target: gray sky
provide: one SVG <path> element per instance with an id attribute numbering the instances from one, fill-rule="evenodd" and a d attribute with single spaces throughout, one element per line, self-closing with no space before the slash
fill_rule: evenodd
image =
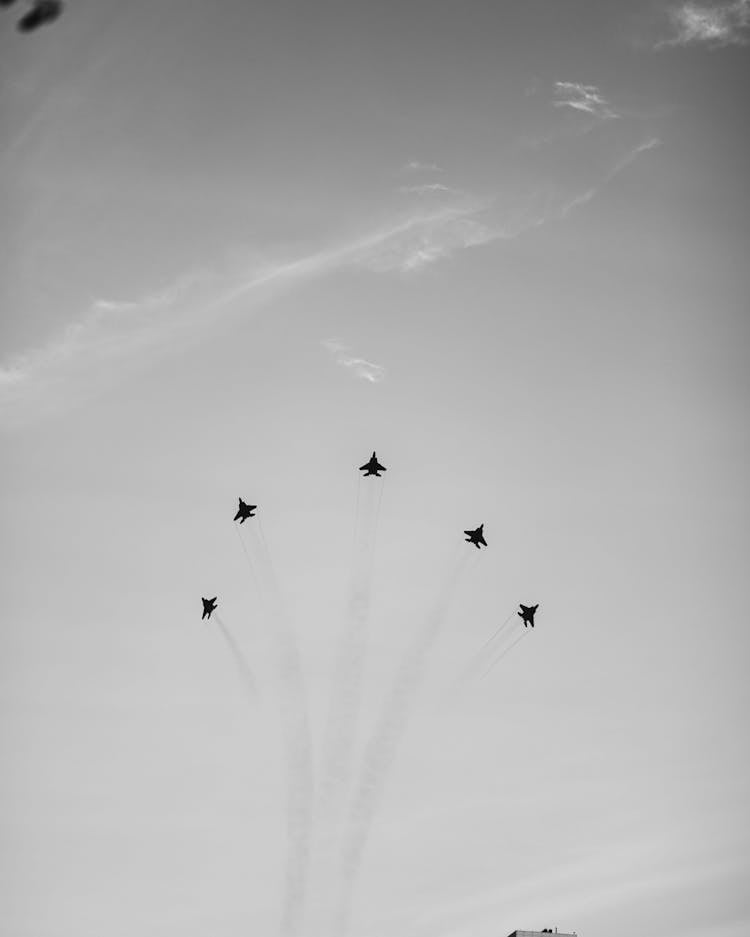
<path id="1" fill-rule="evenodd" d="M 287 854 L 287 760 L 300 726 L 278 702 L 302 706 L 271 613 L 255 586 L 231 520 L 238 495 L 256 504 L 287 617 L 296 634 L 318 782 L 323 774 L 328 707 L 342 622 L 367 630 L 352 755 L 352 785 L 407 651 L 424 631 L 462 546 L 462 529 L 484 522 L 488 549 L 472 553 L 407 701 L 354 883 L 350 937 L 497 937 L 518 928 L 554 926 L 586 936 L 741 937 L 749 932 L 747 811 L 748 281 L 747 115 L 749 3 L 463 2 L 270 4 L 69 0 L 61 20 L 27 37 L 14 31 L 14 10 L 0 11 L 0 302 L 2 659 L 1 934 L 10 937 L 235 937 L 279 932 Z M 355 471 L 375 447 L 386 467 L 364 617 L 353 614 L 350 593 L 355 516 L 374 525 L 373 505 Z M 308 894 L 295 933 L 325 937 L 340 894 L 338 852 L 313 829 Z M 483 679 L 455 680 L 517 603 L 540 603 L 536 627 Z M 217 628 L 200 622 L 200 595 L 219 596 L 221 618 L 250 665 L 260 700 L 253 704 L 240 662 Z"/>

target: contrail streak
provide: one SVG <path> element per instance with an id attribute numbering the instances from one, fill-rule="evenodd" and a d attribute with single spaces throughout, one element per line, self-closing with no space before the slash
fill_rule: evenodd
<path id="1" fill-rule="evenodd" d="M 331 846 L 337 838 L 343 806 L 350 784 L 357 725 L 360 712 L 367 651 L 369 614 L 371 605 L 372 566 L 379 511 L 383 490 L 383 479 L 370 478 L 358 485 L 352 553 L 352 567 L 345 620 L 339 636 L 332 678 L 329 706 L 324 740 L 320 787 L 317 805 L 316 891 L 327 888 Z M 327 914 L 328 896 L 325 891 L 320 901 L 323 913 Z"/>
<path id="2" fill-rule="evenodd" d="M 248 555 L 269 620 L 276 653 L 276 668 L 280 691 L 280 710 L 283 727 L 288 775 L 287 786 L 287 860 L 280 932 L 283 937 L 292 937 L 300 933 L 304 912 L 309 862 L 313 799 L 313 772 L 311 736 L 307 700 L 296 638 L 287 617 L 270 555 L 261 530 L 254 524 L 248 533 L 250 548 Z"/>
<path id="3" fill-rule="evenodd" d="M 501 633 L 506 627 L 511 620 L 512 616 L 511 612 L 490 637 L 484 643 L 479 649 L 478 653 L 481 653 L 489 644 L 494 642 L 496 638 L 498 638 Z"/>
<path id="4" fill-rule="evenodd" d="M 382 482 L 377 485 L 368 482 L 357 521 L 352 559 L 352 568 L 346 617 L 339 639 L 332 683 L 324 751 L 321 787 L 318 803 L 321 819 L 333 820 L 329 813 L 337 807 L 346 788 L 351 770 L 350 763 L 359 712 L 367 645 L 367 630 L 371 599 L 372 568 L 378 504 L 382 493 Z"/>
<path id="5" fill-rule="evenodd" d="M 529 633 L 525 631 L 501 652 L 497 655 L 484 672 L 481 677 L 481 679 L 485 679 L 499 662 L 501 660 Z"/>
<path id="6" fill-rule="evenodd" d="M 477 675 L 478 671 L 486 664 L 487 650 L 494 645 L 501 644 L 505 639 L 505 632 L 508 625 L 512 620 L 512 612 L 496 629 L 493 633 L 472 656 L 445 696 L 450 699 L 473 678 Z"/>
<path id="7" fill-rule="evenodd" d="M 241 684 L 249 700 L 254 705 L 258 699 L 256 683 L 251 670 L 244 654 L 231 633 L 218 613 L 214 613 L 214 618 L 234 660 Z"/>
<path id="8" fill-rule="evenodd" d="M 335 937 L 344 937 L 348 932 L 353 892 L 369 834 L 397 748 L 408 722 L 430 652 L 439 637 L 448 608 L 460 578 L 469 563 L 469 553 L 464 553 L 444 580 L 437 600 L 397 672 L 375 729 L 365 750 L 363 764 L 350 809 L 348 829 L 342 852 L 341 869 L 342 876 L 341 895 L 334 928 Z"/>

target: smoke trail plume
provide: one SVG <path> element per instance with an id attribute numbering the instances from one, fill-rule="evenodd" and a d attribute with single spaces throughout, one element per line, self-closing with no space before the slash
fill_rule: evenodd
<path id="1" fill-rule="evenodd" d="M 456 694 L 481 672 L 487 663 L 487 658 L 503 646 L 508 634 L 508 625 L 510 625 L 510 633 L 512 634 L 513 625 L 512 612 L 496 629 L 493 633 L 472 656 L 446 695 L 450 698 L 454 698 Z"/>
<path id="2" fill-rule="evenodd" d="M 511 650 L 529 633 L 525 631 L 500 652 L 490 663 L 480 678 L 482 679 L 486 678 L 489 674 L 500 661 L 511 652 Z"/>
<path id="3" fill-rule="evenodd" d="M 367 644 L 367 630 L 371 599 L 371 582 L 377 514 L 382 491 L 382 480 L 377 485 L 368 481 L 356 523 L 354 547 L 352 553 L 352 570 L 345 623 L 339 638 L 333 675 L 324 748 L 321 786 L 318 805 L 321 819 L 334 822 L 336 817 L 330 816 L 339 806 L 346 789 L 351 771 L 351 759 L 360 705 Z"/>
<path id="4" fill-rule="evenodd" d="M 333 669 L 329 705 L 323 745 L 320 786 L 317 803 L 317 835 L 315 845 L 315 890 L 323 915 L 327 915 L 331 897 L 327 891 L 332 858 L 331 851 L 339 833 L 342 810 L 349 789 L 352 770 L 352 761 L 361 702 L 367 650 L 374 545 L 384 480 L 372 478 L 365 481 L 359 479 L 352 550 L 352 568 L 345 617 L 338 641 Z"/>
<path id="5" fill-rule="evenodd" d="M 254 677 L 244 654 L 219 614 L 215 612 L 214 618 L 234 660 L 243 690 L 251 703 L 255 704 L 259 698 Z"/>
<path id="6" fill-rule="evenodd" d="M 268 617 L 276 654 L 276 667 L 288 774 L 287 785 L 287 859 L 280 931 L 283 937 L 292 937 L 300 933 L 304 912 L 310 851 L 310 841 L 313 805 L 313 770 L 311 737 L 306 693 L 296 639 L 285 610 L 270 554 L 259 526 L 253 525 L 248 533 L 249 558 Z"/>
<path id="7" fill-rule="evenodd" d="M 353 892 L 372 822 L 380 802 L 389 770 L 393 762 L 397 748 L 408 722 L 430 653 L 439 636 L 456 587 L 469 562 L 469 554 L 465 552 L 444 580 L 437 600 L 397 672 L 378 721 L 365 751 L 358 783 L 352 800 L 341 862 L 342 885 L 334 929 L 335 937 L 344 937 L 348 932 Z"/>

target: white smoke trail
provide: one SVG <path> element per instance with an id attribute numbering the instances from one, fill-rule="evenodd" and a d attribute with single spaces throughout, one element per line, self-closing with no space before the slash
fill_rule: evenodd
<path id="1" fill-rule="evenodd" d="M 500 661 L 511 652 L 512 649 L 529 633 L 526 629 L 522 634 L 515 639 L 511 644 L 506 647 L 494 658 L 481 676 L 481 679 L 486 678 L 489 674 Z"/>
<path id="2" fill-rule="evenodd" d="M 506 617 L 506 618 L 490 637 L 481 646 L 477 654 L 481 654 L 487 646 L 496 641 L 507 627 L 507 626 L 511 621 L 513 612 Z"/>
<path id="3" fill-rule="evenodd" d="M 506 618 L 472 656 L 462 671 L 446 694 L 446 698 L 452 702 L 455 698 L 456 694 L 475 678 L 486 665 L 487 657 L 503 646 L 508 635 L 508 625 L 511 625 L 510 634 L 513 628 L 512 613 Z"/>
<path id="4" fill-rule="evenodd" d="M 255 679 L 244 654 L 238 644 L 221 617 L 215 612 L 213 616 L 233 658 L 243 689 L 250 702 L 254 705 L 258 700 L 258 693 Z"/>
<path id="5" fill-rule="evenodd" d="M 283 728 L 288 775 L 287 784 L 287 858 L 280 930 L 283 937 L 292 937 L 300 933 L 304 913 L 310 852 L 310 841 L 313 806 L 313 768 L 311 735 L 307 699 L 296 638 L 288 619 L 269 552 L 262 531 L 254 524 L 246 536 L 250 546 L 248 555 L 268 618 L 276 653 L 276 667 L 280 693 L 280 710 Z"/>
<path id="6" fill-rule="evenodd" d="M 351 773 L 351 758 L 360 706 L 367 645 L 367 630 L 371 599 L 371 585 L 378 502 L 382 494 L 382 481 L 376 485 L 371 478 L 367 483 L 361 511 L 357 521 L 352 558 L 352 569 L 345 622 L 339 638 L 334 667 L 323 754 L 322 776 L 318 804 L 320 819 L 331 822 L 336 819 L 330 814 L 339 806 Z"/>
<path id="7" fill-rule="evenodd" d="M 373 478 L 359 481 L 352 552 L 352 567 L 345 618 L 336 650 L 323 748 L 320 786 L 317 803 L 317 833 L 315 854 L 316 896 L 323 915 L 327 915 L 329 900 L 327 889 L 332 847 L 338 835 L 345 798 L 349 790 L 358 719 L 360 714 L 367 649 L 373 560 L 379 510 L 383 492 L 383 479 Z M 364 497 L 360 490 L 365 485 Z"/>
<path id="8" fill-rule="evenodd" d="M 341 867 L 341 894 L 333 930 L 335 937 L 344 937 L 348 932 L 354 889 L 372 822 L 380 802 L 388 774 L 409 719 L 431 650 L 439 637 L 450 603 L 461 576 L 470 561 L 470 554 L 464 553 L 444 580 L 437 600 L 397 672 L 378 721 L 365 751 L 358 783 L 351 803 L 348 826 L 342 850 Z"/>

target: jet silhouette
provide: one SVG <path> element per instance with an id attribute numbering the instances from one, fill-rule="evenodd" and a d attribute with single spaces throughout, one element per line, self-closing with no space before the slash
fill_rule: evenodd
<path id="1" fill-rule="evenodd" d="M 518 616 L 522 618 L 525 628 L 530 624 L 533 629 L 534 625 L 534 615 L 539 606 L 538 604 L 530 607 L 527 607 L 522 604 L 520 604 L 521 611 L 517 612 Z"/>
<path id="2" fill-rule="evenodd" d="M 257 505 L 249 505 L 244 502 L 242 498 L 239 498 L 239 506 L 236 514 L 233 519 L 235 521 L 240 520 L 241 525 L 247 518 L 256 516 L 252 513 L 256 510 Z"/>
<path id="3" fill-rule="evenodd" d="M 61 15 L 63 7 L 61 0 L 37 0 L 30 10 L 21 18 L 17 24 L 17 29 L 21 32 L 32 32 L 47 23 L 55 20 Z"/>
<path id="4" fill-rule="evenodd" d="M 388 470 L 377 461 L 375 450 L 374 450 L 372 456 L 369 461 L 362 466 L 359 467 L 359 471 L 363 472 L 365 476 L 374 475 L 381 478 L 380 472 Z"/>
<path id="5" fill-rule="evenodd" d="M 203 604 L 203 612 L 201 620 L 210 619 L 212 612 L 214 612 L 217 606 L 217 599 L 216 597 L 208 599 L 202 597 L 201 600 Z"/>
<path id="6" fill-rule="evenodd" d="M 465 530 L 466 538 L 466 542 L 469 542 L 473 544 L 479 549 L 482 547 L 480 545 L 488 546 L 483 535 L 483 524 L 480 524 L 479 527 L 474 530 Z"/>

